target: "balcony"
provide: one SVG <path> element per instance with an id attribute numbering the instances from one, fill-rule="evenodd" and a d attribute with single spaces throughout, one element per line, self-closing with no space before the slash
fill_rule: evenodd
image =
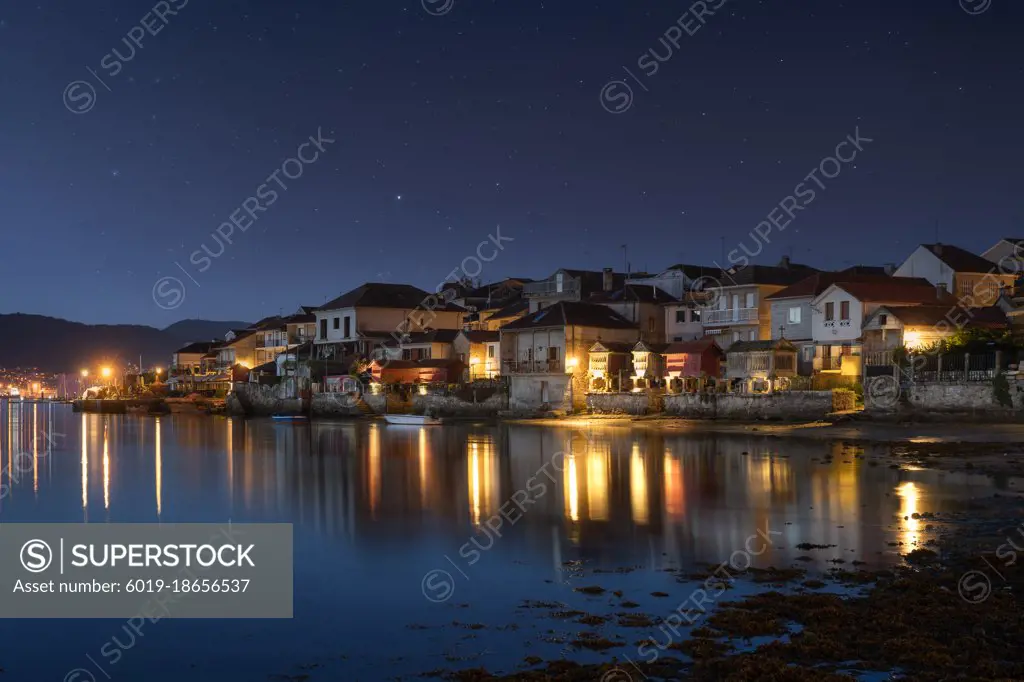
<path id="1" fill-rule="evenodd" d="M 702 324 L 707 325 L 719 324 L 723 325 L 742 323 L 754 323 L 758 322 L 758 308 L 733 308 L 735 309 L 717 310 L 704 309 L 701 316 Z"/>
<path id="2" fill-rule="evenodd" d="M 520 374 L 561 373 L 565 371 L 563 362 L 560 360 L 542 361 L 504 361 L 505 368 L 503 373 L 508 374 Z"/>
<path id="3" fill-rule="evenodd" d="M 559 290 L 557 281 L 552 279 L 538 282 L 533 282 L 524 284 L 523 289 L 523 295 L 527 297 L 540 297 L 557 295 L 574 296 L 579 294 L 579 282 L 572 279 L 565 279 L 562 283 L 561 289 Z"/>

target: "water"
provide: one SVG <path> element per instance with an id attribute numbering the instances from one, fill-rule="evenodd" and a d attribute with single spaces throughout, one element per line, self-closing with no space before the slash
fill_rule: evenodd
<path id="1" fill-rule="evenodd" d="M 670 569 L 717 565 L 748 548 L 754 566 L 790 566 L 802 554 L 815 560 L 797 564 L 824 572 L 837 559 L 885 565 L 924 537 L 926 521 L 902 518 L 915 512 L 949 510 L 966 497 L 991 493 L 996 485 L 987 476 L 889 469 L 883 444 L 866 448 L 835 442 L 708 434 L 668 435 L 622 428 L 576 430 L 523 426 L 468 425 L 418 428 L 355 421 L 302 424 L 196 416 L 155 417 L 73 414 L 67 406 L 3 404 L 0 413 L 0 467 L 4 472 L 0 522 L 286 522 L 294 524 L 294 619 L 261 621 L 166 619 L 144 625 L 141 636 L 131 636 L 119 620 L 0 620 L 1 664 L 7 680 L 87 682 L 94 680 L 301 680 L 378 680 L 461 666 L 513 671 L 527 654 L 557 659 L 581 626 L 551 618 L 549 610 L 523 607 L 524 600 L 555 602 L 597 614 L 613 607 L 609 595 L 588 596 L 572 590 L 590 584 L 620 590 L 651 613 L 669 613 L 686 595 Z M 800 551 L 800 542 L 837 545 L 827 550 Z M 574 660 L 600 660 L 604 654 L 572 651 Z M 780 532 L 769 545 L 757 539 L 758 530 Z M 634 642 L 647 632 L 633 628 L 626 640 Z"/>

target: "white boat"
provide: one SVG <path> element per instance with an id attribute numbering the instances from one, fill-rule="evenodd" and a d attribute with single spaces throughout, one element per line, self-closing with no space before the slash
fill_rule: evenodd
<path id="1" fill-rule="evenodd" d="M 417 426 L 434 425 L 443 424 L 440 418 L 423 415 L 405 414 L 385 414 L 384 418 L 388 424 L 399 425 L 413 425 Z"/>

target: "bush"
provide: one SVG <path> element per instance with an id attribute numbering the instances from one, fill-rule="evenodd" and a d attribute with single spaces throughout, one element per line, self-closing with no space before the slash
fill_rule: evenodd
<path id="1" fill-rule="evenodd" d="M 845 388 L 836 388 L 832 390 L 832 405 L 833 411 L 845 411 L 855 409 L 857 404 L 857 393 L 853 390 Z"/>

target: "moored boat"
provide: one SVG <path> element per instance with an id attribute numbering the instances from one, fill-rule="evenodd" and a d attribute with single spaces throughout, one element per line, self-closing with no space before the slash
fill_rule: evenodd
<path id="1" fill-rule="evenodd" d="M 431 425 L 438 425 L 443 423 L 440 418 L 425 415 L 403 414 L 385 414 L 384 418 L 388 424 L 399 425 L 414 425 L 418 426 Z"/>

